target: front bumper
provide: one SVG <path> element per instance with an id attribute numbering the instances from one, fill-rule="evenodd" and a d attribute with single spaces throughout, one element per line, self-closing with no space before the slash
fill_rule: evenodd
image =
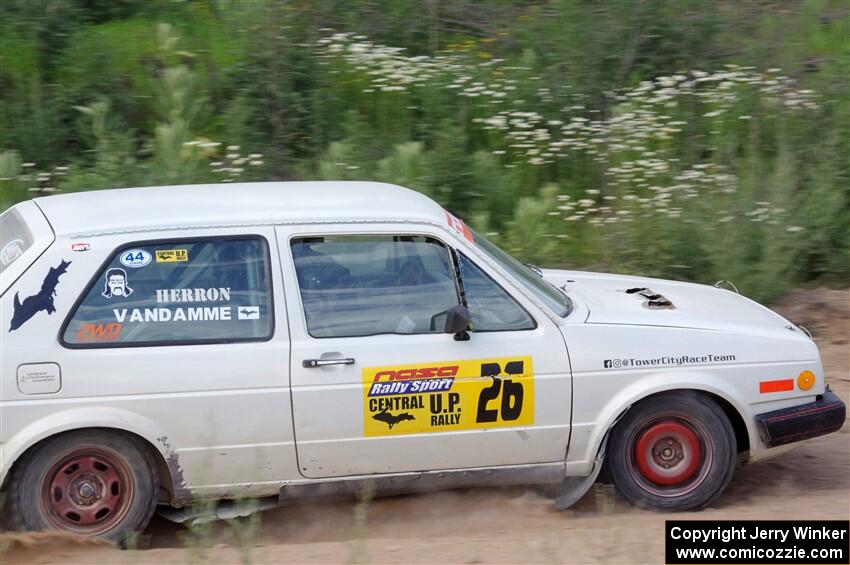
<path id="1" fill-rule="evenodd" d="M 765 445 L 769 448 L 787 444 L 831 433 L 840 429 L 845 421 L 846 413 L 846 407 L 840 398 L 827 387 L 824 394 L 818 396 L 815 402 L 760 414 L 756 416 Z"/>

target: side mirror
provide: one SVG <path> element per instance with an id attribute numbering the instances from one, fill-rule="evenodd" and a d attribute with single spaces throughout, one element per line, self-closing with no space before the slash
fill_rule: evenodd
<path id="1" fill-rule="evenodd" d="M 465 341 L 469 340 L 469 336 L 468 331 L 470 327 L 471 318 L 468 309 L 464 306 L 459 304 L 451 308 L 446 311 L 446 317 L 444 329 L 444 333 L 454 334 L 455 341 Z"/>

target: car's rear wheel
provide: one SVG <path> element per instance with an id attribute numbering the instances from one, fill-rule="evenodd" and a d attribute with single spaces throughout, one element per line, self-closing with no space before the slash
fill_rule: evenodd
<path id="1" fill-rule="evenodd" d="M 118 543 L 125 541 L 127 533 L 144 530 L 155 508 L 159 484 L 158 477 L 147 449 L 132 437 L 96 430 L 66 433 L 47 440 L 25 456 L 16 469 L 11 481 L 9 491 L 11 510 L 16 526 L 29 530 L 57 530 L 88 536 L 97 536 Z"/>
<path id="2" fill-rule="evenodd" d="M 725 489 L 732 477 L 737 459 L 737 448 L 734 430 L 722 409 L 708 396 L 697 392 L 684 391 L 654 396 L 639 403 L 630 409 L 613 430 L 606 456 L 607 469 L 618 491 L 633 504 L 664 509 L 687 510 L 701 507 L 711 502 Z"/>

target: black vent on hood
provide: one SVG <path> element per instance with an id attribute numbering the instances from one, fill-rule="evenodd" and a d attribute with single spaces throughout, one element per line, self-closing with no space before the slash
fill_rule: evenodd
<path id="1" fill-rule="evenodd" d="M 659 293 L 657 293 L 646 287 L 636 287 L 624 290 L 628 294 L 635 294 L 644 300 L 643 305 L 648 308 L 655 309 L 671 309 L 675 308 L 671 301 Z"/>

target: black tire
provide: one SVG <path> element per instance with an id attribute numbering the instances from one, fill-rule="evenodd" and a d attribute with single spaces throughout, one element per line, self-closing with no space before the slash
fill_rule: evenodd
<path id="1" fill-rule="evenodd" d="M 133 436 L 99 430 L 82 430 L 62 434 L 48 439 L 26 454 L 15 468 L 8 487 L 9 509 L 15 528 L 29 530 L 57 530 L 102 538 L 115 543 L 124 543 L 131 532 L 141 532 L 147 525 L 155 510 L 159 486 L 159 478 L 146 446 Z"/>
<path id="2" fill-rule="evenodd" d="M 633 406 L 617 424 L 612 432 L 606 455 L 607 469 L 618 492 L 633 505 L 666 510 L 693 510 L 707 505 L 719 496 L 731 480 L 737 461 L 737 445 L 734 431 L 724 411 L 707 395 L 691 391 L 681 391 L 651 397 Z"/>

